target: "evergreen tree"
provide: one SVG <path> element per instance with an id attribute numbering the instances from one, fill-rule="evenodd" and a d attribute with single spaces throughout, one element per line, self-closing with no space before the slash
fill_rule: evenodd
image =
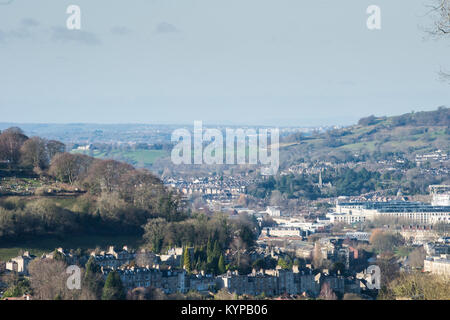
<path id="1" fill-rule="evenodd" d="M 85 277 L 86 277 L 92 274 L 97 273 L 101 271 L 100 268 L 95 262 L 94 258 L 91 256 L 86 264 L 85 269 L 86 269 L 85 273 Z"/>
<path id="2" fill-rule="evenodd" d="M 219 274 L 224 274 L 226 271 L 224 259 L 224 256 L 222 255 L 221 254 L 218 262 L 218 270 Z"/>
<path id="3" fill-rule="evenodd" d="M 188 248 L 185 248 L 184 253 L 184 260 L 183 258 L 184 264 L 184 268 L 187 272 L 191 272 L 191 265 L 190 256 Z"/>
<path id="4" fill-rule="evenodd" d="M 184 253 L 186 250 L 187 249 L 183 247 L 183 254 L 180 258 L 180 269 L 183 269 L 184 267 Z"/>
<path id="5" fill-rule="evenodd" d="M 221 252 L 219 244 L 217 240 L 216 240 L 214 244 L 213 255 L 213 259 L 219 259 L 219 258 L 221 254 Z"/>
<path id="6" fill-rule="evenodd" d="M 213 246 L 211 240 L 212 239 L 208 239 L 207 248 L 207 263 L 210 264 L 213 260 Z"/>
<path id="7" fill-rule="evenodd" d="M 289 263 L 285 260 L 283 258 L 279 258 L 278 262 L 278 266 L 279 266 L 283 269 L 290 269 L 289 267 Z"/>
<path id="8" fill-rule="evenodd" d="M 93 257 L 90 257 L 85 267 L 86 269 L 84 276 L 83 283 L 92 293 L 94 293 L 97 298 L 100 298 L 102 294 L 103 281 L 103 277 L 100 274 L 101 270 L 100 268 L 95 262 Z"/>
<path id="9" fill-rule="evenodd" d="M 105 284 L 103 289 L 102 300 L 121 300 L 125 299 L 125 291 L 121 280 L 119 274 L 115 271 L 111 271 L 108 275 L 106 279 Z"/>

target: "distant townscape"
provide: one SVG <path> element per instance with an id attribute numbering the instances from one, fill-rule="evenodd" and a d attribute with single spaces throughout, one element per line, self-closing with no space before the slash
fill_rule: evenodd
<path id="1" fill-rule="evenodd" d="M 176 126 L 112 125 L 25 125 L 3 124 L 0 138 L 0 298 L 7 300 L 61 299 L 148 300 L 177 299 L 303 299 L 341 300 L 408 299 L 450 299 L 450 146 L 449 141 L 450 109 L 441 107 L 434 111 L 410 113 L 393 117 L 368 117 L 349 127 L 280 128 L 280 169 L 275 175 L 267 175 L 260 165 L 176 165 L 169 160 L 174 144 L 169 137 Z M 73 288 L 67 284 L 78 276 L 79 287 Z M 78 273 L 66 272 L 73 266 Z"/>

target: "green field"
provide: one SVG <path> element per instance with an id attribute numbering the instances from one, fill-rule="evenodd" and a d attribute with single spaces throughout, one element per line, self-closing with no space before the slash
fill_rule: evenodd
<path id="1" fill-rule="evenodd" d="M 72 153 L 79 153 L 88 155 L 92 156 L 96 158 L 105 159 L 113 159 L 127 162 L 131 164 L 136 166 L 141 167 L 151 166 L 157 159 L 169 156 L 169 152 L 165 150 L 146 150 L 142 149 L 133 151 L 124 151 L 119 149 L 115 149 L 107 152 L 99 150 L 84 151 L 74 150 L 73 149 Z"/>
<path id="2" fill-rule="evenodd" d="M 0 243 L 0 261 L 6 261 L 18 255 L 22 251 L 28 251 L 36 256 L 40 256 L 44 253 L 48 253 L 52 251 L 56 248 L 62 247 L 65 249 L 75 249 L 80 248 L 85 250 L 88 249 L 94 249 L 98 247 L 105 249 L 111 245 L 119 247 L 126 245 L 130 248 L 138 248 L 141 244 L 142 235 L 115 236 L 93 235 L 88 235 L 86 236 L 72 236 L 65 239 L 49 238 L 26 240 L 19 242 L 15 242 L 10 244 Z"/>

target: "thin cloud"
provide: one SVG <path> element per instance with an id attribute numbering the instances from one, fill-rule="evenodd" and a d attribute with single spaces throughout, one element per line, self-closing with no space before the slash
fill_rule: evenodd
<path id="1" fill-rule="evenodd" d="M 37 20 L 30 18 L 26 18 L 21 21 L 21 25 L 25 27 L 36 27 L 40 25 L 40 24 Z"/>
<path id="2" fill-rule="evenodd" d="M 14 40 L 19 40 L 28 39 L 34 37 L 34 36 L 27 28 L 21 27 L 20 28 L 6 31 L 1 31 L 0 29 L 0 42 L 4 42 Z"/>
<path id="3" fill-rule="evenodd" d="M 165 22 L 160 22 L 156 27 L 156 32 L 159 33 L 163 34 L 170 33 L 175 33 L 180 32 L 178 28 L 175 26 L 169 23 Z"/>
<path id="4" fill-rule="evenodd" d="M 121 36 L 130 34 L 132 31 L 126 27 L 124 26 L 116 26 L 112 27 L 111 30 L 110 30 L 112 34 Z"/>
<path id="5" fill-rule="evenodd" d="M 12 30 L 8 33 L 8 37 L 18 39 L 24 39 L 31 38 L 32 36 L 32 35 L 29 31 L 24 28 L 19 28 L 21 29 Z"/>
<path id="6" fill-rule="evenodd" d="M 93 33 L 80 30 L 70 30 L 66 28 L 60 27 L 52 27 L 52 33 L 51 37 L 52 41 L 60 43 L 79 43 L 87 45 L 99 45 L 101 42 L 95 34 Z"/>

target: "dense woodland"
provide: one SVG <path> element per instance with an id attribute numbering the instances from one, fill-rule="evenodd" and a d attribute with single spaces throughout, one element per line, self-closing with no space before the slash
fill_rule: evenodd
<path id="1" fill-rule="evenodd" d="M 417 168 L 411 168 L 404 173 L 400 172 L 392 172 L 381 173 L 377 171 L 371 171 L 364 168 L 360 169 L 340 168 L 342 169 L 330 169 L 322 171 L 322 180 L 324 184 L 331 183 L 331 188 L 318 188 L 319 174 L 308 175 L 304 174 L 298 175 L 291 174 L 291 175 L 274 176 L 248 188 L 248 194 L 257 198 L 270 199 L 276 194 L 281 194 L 283 200 L 294 199 L 302 199 L 315 200 L 321 198 L 325 198 L 343 196 L 353 196 L 381 190 L 395 196 L 400 188 L 406 194 L 411 195 L 428 193 L 428 185 L 441 183 L 445 177 L 432 177 L 424 175 Z"/>

